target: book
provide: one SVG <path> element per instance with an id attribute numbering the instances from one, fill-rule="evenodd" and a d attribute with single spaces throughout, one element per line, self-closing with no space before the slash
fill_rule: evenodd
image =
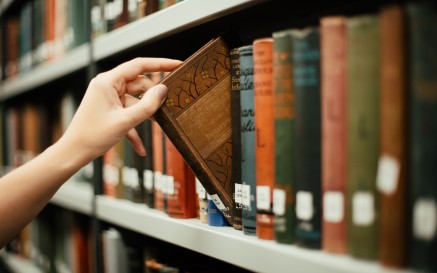
<path id="1" fill-rule="evenodd" d="M 174 145 L 167 137 L 166 139 L 166 154 L 167 166 L 165 192 L 167 197 L 166 200 L 166 212 L 170 217 L 181 218 L 196 218 L 196 207 L 197 199 L 195 185 L 195 176 Z"/>
<path id="2" fill-rule="evenodd" d="M 376 259 L 378 255 L 378 204 L 375 181 L 376 177 L 379 148 L 379 42 L 378 20 L 376 14 L 366 14 L 348 18 L 347 23 L 347 61 L 347 111 L 348 115 L 347 122 L 347 156 L 348 160 L 347 171 L 347 203 L 346 208 L 348 217 L 348 251 L 354 257 L 366 259 Z"/>
<path id="3" fill-rule="evenodd" d="M 376 183 L 380 201 L 379 246 L 379 260 L 382 265 L 393 267 L 405 267 L 407 260 L 408 215 L 407 210 L 408 199 L 407 158 L 407 110 L 406 37 L 405 15 L 404 8 L 399 5 L 389 5 L 382 8 L 379 13 L 380 39 L 379 37 L 380 49 L 380 141 L 378 168 Z"/>
<path id="4" fill-rule="evenodd" d="M 253 66 L 253 45 L 250 44 L 239 47 L 240 57 L 240 104 L 241 112 L 240 116 L 241 128 L 241 149 L 242 193 L 242 221 L 244 234 L 251 235 L 256 235 L 256 197 L 255 142 L 255 120 L 254 97 L 254 86 L 253 79 L 254 75 Z"/>
<path id="5" fill-rule="evenodd" d="M 240 67 L 239 54 L 239 50 L 237 47 L 231 49 L 229 53 L 230 55 L 230 62 L 231 66 L 230 70 L 231 82 L 231 113 L 232 135 L 232 183 L 234 184 L 233 191 L 233 227 L 237 230 L 242 230 L 242 202 L 241 200 L 242 196 L 241 187 L 242 183 L 241 178 L 241 140 L 240 101 L 240 76 L 239 71 Z"/>
<path id="6" fill-rule="evenodd" d="M 411 181 L 410 200 L 409 205 L 411 213 L 411 239 L 409 243 L 409 266 L 415 270 L 426 272 L 437 272 L 437 191 L 435 162 L 437 162 L 437 144 L 436 140 L 437 132 L 437 89 L 435 84 L 437 77 L 437 64 L 435 50 L 437 46 L 437 36 L 434 30 L 437 20 L 437 4 L 432 1 L 408 3 L 407 10 L 409 35 L 408 54 L 410 60 L 409 69 L 410 86 L 408 93 L 410 111 L 409 124 L 410 149 L 411 159 L 411 173 L 409 177 Z"/>
<path id="7" fill-rule="evenodd" d="M 212 199 L 208 196 L 207 199 L 207 211 L 208 215 L 207 217 L 208 225 L 213 226 L 229 226 L 229 224 L 225 217 L 224 217 L 222 213 L 217 207 Z"/>
<path id="8" fill-rule="evenodd" d="M 7 45 L 5 49 L 6 53 L 5 60 L 5 74 L 6 78 L 11 79 L 17 76 L 19 72 L 19 18 L 16 16 L 11 16 L 6 19 L 6 45 Z"/>
<path id="9" fill-rule="evenodd" d="M 347 252 L 346 227 L 346 167 L 347 163 L 346 152 L 346 75 L 347 71 L 346 46 L 346 17 L 337 15 L 324 17 L 320 20 L 321 50 L 321 86 L 322 158 L 322 193 L 323 209 L 322 232 L 322 249 L 328 252 L 345 254 Z"/>
<path id="10" fill-rule="evenodd" d="M 143 187 L 144 192 L 143 197 L 144 203 L 150 208 L 154 208 L 154 180 L 153 167 L 154 163 L 153 152 L 153 148 L 152 121 L 148 119 L 143 122 L 139 128 L 139 134 L 145 146 L 147 153 L 143 160 L 140 161 L 141 167 L 140 175 L 142 175 Z"/>
<path id="11" fill-rule="evenodd" d="M 153 207 L 158 210 L 164 211 L 164 198 L 163 187 L 165 179 L 164 174 L 165 173 L 164 168 L 164 137 L 163 132 L 161 128 L 158 123 L 152 121 L 152 141 L 153 147 L 152 151 L 153 155 L 153 170 L 154 174 L 153 178 L 154 198 L 154 203 Z"/>
<path id="12" fill-rule="evenodd" d="M 230 98 L 230 73 L 229 48 L 232 48 L 223 35 L 211 40 L 188 58 L 160 82 L 168 87 L 168 94 L 165 102 L 154 115 L 155 119 L 189 165 L 195 175 L 199 179 L 218 207 L 226 217 L 230 224 L 232 224 L 232 191 L 233 185 L 231 180 L 232 162 L 232 145 L 231 140 L 232 136 Z"/>
<path id="13" fill-rule="evenodd" d="M 303 29 L 293 29 L 290 34 L 292 38 L 293 84 L 295 95 L 295 109 L 296 113 L 295 124 L 295 140 L 296 144 L 295 157 L 295 174 L 296 179 L 295 183 L 296 201 L 296 243 L 302 246 L 316 249 L 321 247 L 321 219 L 322 215 L 321 198 L 321 114 L 320 73 L 320 33 L 318 27 L 308 27 Z"/>
<path id="14" fill-rule="evenodd" d="M 257 237 L 261 239 L 274 240 L 273 221 L 273 213 L 272 208 L 273 200 L 272 196 L 275 176 L 274 162 L 275 158 L 274 149 L 274 109 L 273 86 L 273 38 L 269 37 L 258 38 L 253 41 L 253 64 L 254 76 L 253 74 L 254 90 L 255 130 L 255 149 L 256 191 L 256 229 Z"/>
<path id="15" fill-rule="evenodd" d="M 290 244 L 294 242 L 295 218 L 295 159 L 294 155 L 295 151 L 294 131 L 295 123 L 295 101 L 292 70 L 293 66 L 292 57 L 292 40 L 289 29 L 272 32 L 273 42 L 273 74 L 274 110 L 274 120 L 275 176 L 273 194 L 274 232 L 274 240 L 279 243 Z"/>

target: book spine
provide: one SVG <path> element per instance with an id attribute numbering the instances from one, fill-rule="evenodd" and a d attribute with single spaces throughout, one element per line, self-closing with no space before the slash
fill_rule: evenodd
<path id="1" fill-rule="evenodd" d="M 240 115 L 241 123 L 241 149 L 242 193 L 242 204 L 243 206 L 242 213 L 243 233 L 249 235 L 256 235 L 256 208 L 255 189 L 256 185 L 255 168 L 255 125 L 254 121 L 255 117 L 254 106 L 253 58 L 253 45 L 248 45 L 239 48 L 240 55 L 240 103 L 241 111 Z"/>
<path id="2" fill-rule="evenodd" d="M 234 222 L 233 227 L 238 230 L 242 230 L 242 211 L 241 188 L 242 184 L 241 179 L 241 133 L 240 110 L 241 109 L 240 102 L 240 71 L 239 48 L 232 48 L 230 51 L 230 61 L 231 67 L 230 71 L 231 79 L 231 112 L 232 134 L 232 180 L 234 185 L 233 192 L 233 199 L 234 203 L 233 216 Z"/>
<path id="3" fill-rule="evenodd" d="M 295 30 L 291 33 L 292 37 L 293 53 L 293 81 L 295 94 L 296 116 L 295 136 L 296 144 L 295 162 L 296 166 L 296 242 L 302 246 L 312 248 L 321 248 L 321 218 L 322 214 L 321 209 L 321 116 L 320 111 L 321 107 L 320 82 L 320 36 L 318 28 L 307 28 L 300 30 Z"/>
<path id="4" fill-rule="evenodd" d="M 437 60 L 435 52 L 437 45 L 437 34 L 434 29 L 437 24 L 437 4 L 432 1 L 415 2 L 408 5 L 408 17 L 410 33 L 409 52 L 409 57 L 412 61 L 410 65 L 410 106 L 411 115 L 409 128 L 411 140 L 410 144 L 411 162 L 411 190 L 412 236 L 410 244 L 410 266 L 415 269 L 426 272 L 437 272 L 437 266 L 437 177 L 436 171 L 437 153 L 437 85 Z"/>
<path id="5" fill-rule="evenodd" d="M 154 161 L 153 159 L 154 182 L 154 208 L 161 211 L 164 211 L 164 196 L 163 192 L 164 162 L 163 136 L 163 132 L 161 128 L 158 123 L 154 122 L 152 124 L 152 131 L 153 151 L 153 155 Z"/>
<path id="6" fill-rule="evenodd" d="M 213 201 L 209 196 L 208 198 L 208 204 L 207 208 L 208 218 L 207 216 L 208 221 L 208 225 L 213 226 L 229 226 L 229 224 L 225 217 L 224 218 L 223 214 L 217 207 Z"/>
<path id="7" fill-rule="evenodd" d="M 196 218 L 196 206 L 195 202 L 197 201 L 195 190 L 195 177 L 176 148 L 170 140 L 166 137 L 167 164 L 166 181 L 165 190 L 167 198 L 167 202 L 166 211 L 170 217 L 181 218 Z"/>
<path id="8" fill-rule="evenodd" d="M 349 253 L 353 256 L 366 259 L 376 259 L 378 251 L 377 247 L 378 207 L 378 199 L 376 193 L 376 176 L 379 147 L 379 63 L 378 21 L 376 15 L 363 15 L 349 18 L 347 24 L 348 50 L 347 105 L 348 119 L 347 124 L 348 132 L 347 141 L 348 145 L 347 150 L 348 166 L 347 173 L 348 202 L 347 206 L 348 220 L 348 245 Z"/>
<path id="9" fill-rule="evenodd" d="M 290 244 L 294 242 L 295 212 L 295 160 L 294 156 L 295 150 L 294 130 L 295 122 L 295 99 L 293 85 L 292 70 L 293 66 L 292 59 L 292 40 L 288 30 L 278 31 L 273 33 L 273 69 L 274 111 L 275 173 L 275 181 L 273 193 L 274 235 L 275 241 L 281 243 Z"/>
<path id="10" fill-rule="evenodd" d="M 346 82 L 346 18 L 341 16 L 323 17 L 321 23 L 321 84 L 322 140 L 322 189 L 323 197 L 322 248 L 326 251 L 336 253 L 346 253 L 346 216 L 345 212 L 346 198 Z"/>
<path id="11" fill-rule="evenodd" d="M 406 75 L 405 26 L 404 9 L 399 5 L 391 5 L 383 8 L 379 13 L 380 37 L 380 91 L 380 150 L 376 183 L 380 198 L 379 252 L 379 261 L 384 265 L 392 267 L 406 267 L 407 256 L 407 202 L 407 181 L 406 176 L 407 172 L 406 121 L 407 116 L 406 101 Z"/>
<path id="12" fill-rule="evenodd" d="M 146 205 L 150 208 L 154 208 L 154 176 L 153 172 L 154 168 L 154 157 L 153 148 L 152 121 L 147 119 L 143 123 L 141 138 L 143 139 L 147 154 L 142 163 L 143 164 L 142 168 L 144 195 L 144 201 Z"/>
<path id="13" fill-rule="evenodd" d="M 255 117 L 255 146 L 256 198 L 256 226 L 257 237 L 261 239 L 274 240 L 272 201 L 272 196 L 274 181 L 274 141 L 273 137 L 274 123 L 274 106 L 272 76 L 273 78 L 273 40 L 270 36 L 266 38 L 259 38 L 253 41 L 253 58 L 254 74 L 253 78 L 254 84 L 254 109 L 257 114 Z"/>

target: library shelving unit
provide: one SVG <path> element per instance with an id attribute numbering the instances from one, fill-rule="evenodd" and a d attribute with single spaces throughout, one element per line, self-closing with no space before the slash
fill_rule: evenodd
<path id="1" fill-rule="evenodd" d="M 355 12 L 348 7 L 361 1 L 304 1 L 291 10 L 285 1 L 229 0 L 224 1 L 204 0 L 185 0 L 174 5 L 137 20 L 101 36 L 74 49 L 58 60 L 40 65 L 28 73 L 13 80 L 3 80 L 0 86 L 0 104 L 7 104 L 9 100 L 33 89 L 43 87 L 60 78 L 66 77 L 79 70 L 85 70 L 91 64 L 96 64 L 97 70 L 108 68 L 121 61 L 137 56 L 187 57 L 196 48 L 217 34 L 228 29 L 235 30 L 245 41 L 251 41 L 256 37 L 269 35 L 272 31 L 294 25 L 298 26 L 312 22 L 321 15 L 336 9 Z M 406 273 L 411 271 L 384 268 L 375 261 L 363 261 L 344 255 L 334 255 L 318 250 L 310 250 L 291 245 L 285 245 L 248 236 L 230 227 L 213 227 L 202 223 L 197 219 L 174 219 L 162 212 L 149 208 L 144 204 L 140 204 L 105 196 L 90 184 L 74 181 L 67 181 L 50 202 L 65 209 L 82 213 L 103 221 L 207 255 L 248 270 L 257 272 L 344 273 Z M 14 0 L 3 0 L 0 4 L 0 16 L 5 16 L 10 8 L 14 4 Z M 375 3 L 371 2 L 363 8 L 374 7 Z M 10 258 L 13 262 L 17 263 L 17 258 Z"/>

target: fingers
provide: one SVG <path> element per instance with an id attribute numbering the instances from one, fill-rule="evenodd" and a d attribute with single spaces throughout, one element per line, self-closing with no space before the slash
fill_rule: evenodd
<path id="1" fill-rule="evenodd" d="M 126 90 L 128 94 L 140 94 L 144 93 L 149 89 L 155 85 L 156 83 L 148 77 L 143 75 L 138 75 L 137 78 L 131 81 L 126 84 Z"/>
<path id="2" fill-rule="evenodd" d="M 114 77 L 116 81 L 121 81 L 128 82 L 136 79 L 138 75 L 148 72 L 161 71 L 170 71 L 172 70 L 182 63 L 180 60 L 169 59 L 165 58 L 136 58 L 126 62 L 119 65 L 110 71 L 109 71 Z"/>
<path id="3" fill-rule="evenodd" d="M 126 136 L 128 139 L 132 144 L 134 150 L 137 154 L 141 156 L 145 156 L 146 154 L 146 150 L 144 145 L 140 137 L 139 136 L 137 131 L 136 131 L 134 127 L 133 129 L 129 130 Z"/>
<path id="4" fill-rule="evenodd" d="M 166 86 L 161 84 L 157 84 L 146 92 L 143 97 L 139 100 L 130 96 L 126 96 L 125 103 L 125 110 L 127 115 L 135 122 L 135 126 L 146 119 L 151 118 L 156 111 L 157 111 L 164 101 L 167 95 L 168 90 Z"/>

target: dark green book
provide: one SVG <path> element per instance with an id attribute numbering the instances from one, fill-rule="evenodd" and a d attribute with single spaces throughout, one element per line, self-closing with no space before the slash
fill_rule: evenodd
<path id="1" fill-rule="evenodd" d="M 232 48 L 230 51 L 230 59 L 231 67 L 230 71 L 231 79 L 231 112 L 232 134 L 232 180 L 234 185 L 233 190 L 233 219 L 234 217 L 233 227 L 238 230 L 242 230 L 242 199 L 241 162 L 241 117 L 240 110 L 241 112 L 240 97 L 240 63 L 239 48 Z"/>
<path id="2" fill-rule="evenodd" d="M 150 208 L 154 208 L 154 186 L 153 163 L 153 158 L 152 135 L 152 127 L 151 122 L 153 121 L 147 119 L 143 123 L 141 128 L 142 128 L 140 136 L 145 146 L 147 152 L 146 156 L 142 160 L 141 172 L 143 185 L 144 195 L 144 203 Z"/>
<path id="3" fill-rule="evenodd" d="M 242 221 L 244 234 L 251 235 L 256 235 L 256 202 L 255 157 L 255 125 L 254 120 L 255 116 L 254 103 L 253 60 L 253 50 L 252 45 L 248 45 L 239 47 L 240 65 L 240 83 L 241 127 L 241 166 L 242 188 Z"/>
<path id="4" fill-rule="evenodd" d="M 275 183 L 273 193 L 274 233 L 274 237 L 276 242 L 290 244 L 294 242 L 295 210 L 294 186 L 295 180 L 295 163 L 294 159 L 295 149 L 294 137 L 295 123 L 294 93 L 292 71 L 292 39 L 290 34 L 290 30 L 281 30 L 273 33 L 273 77 L 275 121 L 275 130 L 274 134 L 275 150 Z"/>
<path id="5" fill-rule="evenodd" d="M 295 95 L 295 111 L 296 111 L 294 136 L 296 141 L 295 158 L 295 171 L 296 179 L 295 183 L 296 201 L 296 243 L 302 246 L 316 249 L 321 247 L 321 128 L 321 108 L 320 75 L 320 33 L 318 28 L 309 27 L 304 29 L 294 30 L 291 32 L 292 40 L 293 86 Z"/>
<path id="6" fill-rule="evenodd" d="M 376 259 L 378 255 L 378 199 L 376 193 L 376 176 L 379 151 L 379 59 L 378 20 L 376 15 L 362 15 L 355 17 L 349 18 L 347 22 L 347 56 L 348 60 L 347 91 L 347 148 L 348 152 L 347 185 L 348 202 L 346 207 L 348 218 L 348 247 L 350 254 L 356 257 L 367 259 Z"/>
<path id="7" fill-rule="evenodd" d="M 410 265 L 415 269 L 427 272 L 437 272 L 437 175 L 436 171 L 437 153 L 437 34 L 435 30 L 437 23 L 437 6 L 434 1 L 410 3 L 407 10 L 410 24 L 410 36 L 409 49 L 410 62 L 411 100 L 410 104 L 411 110 L 410 126 L 411 134 L 411 197 L 412 223 L 412 236 L 410 248 Z"/>

